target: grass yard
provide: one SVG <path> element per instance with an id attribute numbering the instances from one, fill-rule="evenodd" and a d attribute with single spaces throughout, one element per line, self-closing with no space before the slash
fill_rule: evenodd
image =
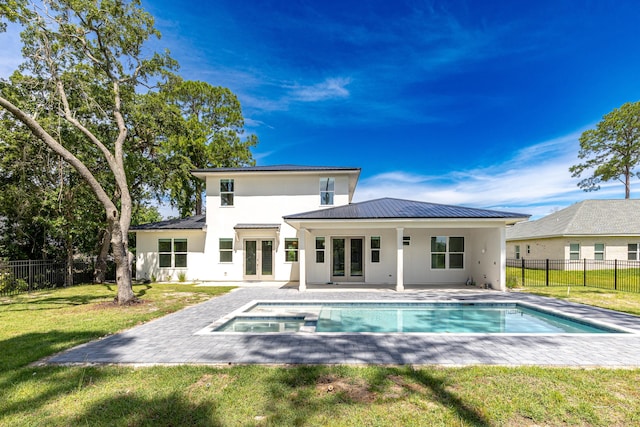
<path id="1" fill-rule="evenodd" d="M 139 367 L 118 366 L 38 367 L 29 364 L 58 351 L 126 328 L 230 290 L 173 284 L 135 286 L 135 292 L 146 302 L 123 309 L 109 304 L 116 290 L 103 286 L 83 286 L 0 299 L 0 426 L 44 425 L 138 426 L 185 425 L 221 426 L 314 425 L 406 425 L 523 426 L 538 425 L 623 426 L 640 425 L 640 370 L 477 367 L 449 368 L 296 366 L 292 367 L 246 366 L 214 367 L 201 366 Z"/>
<path id="2" fill-rule="evenodd" d="M 537 295 L 552 297 L 579 303 L 586 304 L 632 314 L 640 316 L 640 294 L 579 286 L 556 286 L 552 287 L 539 287 L 521 288 L 518 290 Z"/>

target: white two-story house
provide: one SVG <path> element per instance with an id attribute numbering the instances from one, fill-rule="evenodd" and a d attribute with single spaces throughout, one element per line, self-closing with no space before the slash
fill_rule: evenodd
<path id="1" fill-rule="evenodd" d="M 375 285 L 392 284 L 400 291 L 407 285 L 465 284 L 468 280 L 505 290 L 505 227 L 527 219 L 529 215 L 388 198 L 351 203 L 360 173 L 360 168 L 280 165 L 234 168 L 201 169 L 193 171 L 194 175 L 206 181 L 206 215 L 131 227 L 137 235 L 136 275 L 138 279 L 175 280 L 182 277 L 188 280 L 226 282 L 296 282 L 302 291 L 310 284 L 333 284 L 358 283 Z"/>

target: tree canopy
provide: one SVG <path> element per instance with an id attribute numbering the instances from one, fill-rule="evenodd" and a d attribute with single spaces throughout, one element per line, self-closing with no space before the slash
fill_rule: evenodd
<path id="1" fill-rule="evenodd" d="M 202 214 L 205 183 L 191 174 L 192 169 L 227 167 L 236 167 L 255 164 L 250 149 L 257 144 L 257 137 L 251 134 L 244 138 L 244 121 L 239 100 L 228 88 L 216 87 L 202 81 L 179 81 L 162 89 L 162 99 L 166 105 L 174 110 L 179 119 L 173 126 L 164 129 L 164 136 L 159 148 L 159 155 L 164 167 L 164 184 L 162 188 L 169 196 L 172 206 L 178 208 L 181 216 L 197 215 Z"/>
<path id="2" fill-rule="evenodd" d="M 17 0 L 11 6 L 0 8 L 0 17 L 18 22 L 23 28 L 22 36 L 24 61 L 21 67 L 23 74 L 14 76 L 12 81 L 0 83 L 0 106 L 35 137 L 69 164 L 88 186 L 101 205 L 111 236 L 111 247 L 116 264 L 117 302 L 125 304 L 135 299 L 131 286 L 131 267 L 129 262 L 128 235 L 132 213 L 132 200 L 125 164 L 128 132 L 127 109 L 135 97 L 136 88 L 160 79 L 177 66 L 167 54 L 143 55 L 143 45 L 151 37 L 160 37 L 153 25 L 153 18 L 141 8 L 139 1 L 103 0 L 96 2 L 77 0 L 45 0 L 36 2 Z M 101 164 L 108 170 L 107 176 L 101 176 Z M 20 81 L 20 91 L 16 91 L 16 79 Z"/>
<path id="3" fill-rule="evenodd" d="M 640 165 L 640 102 L 634 103 L 627 103 L 605 115 L 595 128 L 585 131 L 580 138 L 580 150 L 578 156 L 583 162 L 573 166 L 569 170 L 573 177 L 580 177 L 586 172 L 591 174 L 579 182 L 578 186 L 586 191 L 599 191 L 601 183 L 617 180 L 623 183 L 625 187 L 625 198 L 629 199 L 631 195 L 631 177 L 640 177 L 640 173 L 634 170 Z"/>

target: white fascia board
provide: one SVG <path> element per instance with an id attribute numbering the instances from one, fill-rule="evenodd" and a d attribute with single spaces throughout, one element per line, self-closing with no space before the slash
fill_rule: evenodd
<path id="1" fill-rule="evenodd" d="M 285 222 L 298 230 L 302 228 L 309 230 L 316 229 L 343 229 L 347 228 L 356 229 L 363 229 L 416 228 L 488 228 L 505 227 L 505 219 L 451 219 L 355 219 L 341 220 L 331 219 L 323 220 L 319 219 L 311 220 L 297 220 L 295 219 L 285 220 Z"/>

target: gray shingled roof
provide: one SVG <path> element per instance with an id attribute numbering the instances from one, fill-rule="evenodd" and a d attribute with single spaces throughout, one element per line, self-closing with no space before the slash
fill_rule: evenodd
<path id="1" fill-rule="evenodd" d="M 360 171 L 360 168 L 353 167 L 319 166 L 286 165 L 285 165 L 273 165 L 269 166 L 257 166 L 218 168 L 212 168 L 196 169 L 191 172 L 194 173 L 216 173 L 239 172 L 304 172 L 327 171 Z"/>
<path id="2" fill-rule="evenodd" d="M 537 220 L 519 223 L 507 229 L 506 236 L 507 240 L 518 240 L 540 238 L 544 237 L 596 235 L 602 236 L 615 235 L 640 235 L 640 200 L 586 200 L 575 204 Z"/>
<path id="3" fill-rule="evenodd" d="M 142 231 L 165 230 L 201 230 L 205 228 L 206 224 L 206 215 L 195 215 L 197 216 L 179 219 L 173 219 L 130 227 L 130 231 Z"/>
<path id="4" fill-rule="evenodd" d="M 409 218 L 418 219 L 428 219 L 462 218 L 472 219 L 528 218 L 530 215 L 523 214 L 465 207 L 445 205 L 424 202 L 387 198 L 382 198 L 348 205 L 325 209 L 285 216 L 286 220 L 335 219 L 405 219 Z"/>

